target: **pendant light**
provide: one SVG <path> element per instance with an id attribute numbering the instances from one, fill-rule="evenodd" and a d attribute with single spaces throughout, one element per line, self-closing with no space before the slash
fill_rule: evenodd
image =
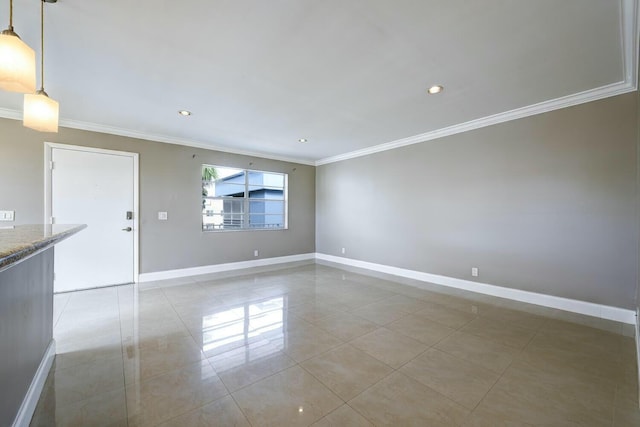
<path id="1" fill-rule="evenodd" d="M 25 94 L 24 99 L 24 107 L 23 126 L 42 132 L 58 132 L 59 106 L 58 102 L 50 98 L 44 89 L 44 4 L 45 0 L 41 0 L 41 88 L 33 94 Z"/>
<path id="2" fill-rule="evenodd" d="M 9 23 L 9 27 L 0 33 L 0 89 L 11 92 L 30 93 L 35 91 L 36 83 L 36 67 L 35 52 L 24 42 L 20 38 L 14 31 L 13 24 L 13 0 L 10 0 Z"/>

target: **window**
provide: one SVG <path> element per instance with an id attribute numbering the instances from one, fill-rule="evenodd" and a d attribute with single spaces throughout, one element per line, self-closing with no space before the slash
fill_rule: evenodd
<path id="1" fill-rule="evenodd" d="M 287 174 L 282 173 L 248 170 L 208 165 L 202 165 L 202 231 L 242 230 L 253 229 L 287 229 Z"/>

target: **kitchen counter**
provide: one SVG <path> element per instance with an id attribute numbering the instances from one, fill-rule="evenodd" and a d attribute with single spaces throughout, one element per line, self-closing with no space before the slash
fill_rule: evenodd
<path id="1" fill-rule="evenodd" d="M 85 228 L 87 225 L 44 225 L 20 225 L 9 227 L 0 227 L 0 360 L 0 427 L 28 426 L 55 357 L 55 342 L 53 338 L 53 303 L 54 255 L 55 245 Z"/>
<path id="2" fill-rule="evenodd" d="M 0 271 L 4 270 L 16 263 L 67 238 L 81 230 L 87 227 L 84 225 L 70 225 L 56 224 L 52 225 L 39 224 L 35 225 L 20 225 L 8 227 L 0 227 Z"/>

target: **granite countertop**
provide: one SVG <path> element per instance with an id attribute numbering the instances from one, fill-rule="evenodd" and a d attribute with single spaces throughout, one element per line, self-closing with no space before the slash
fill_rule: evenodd
<path id="1" fill-rule="evenodd" d="M 31 225 L 20 225 L 5 227 L 0 227 L 0 271 L 8 268 L 15 263 L 40 250 L 44 249 L 57 243 L 87 227 L 84 225 L 72 225 L 56 224 L 52 225 L 42 224 L 35 224 Z"/>

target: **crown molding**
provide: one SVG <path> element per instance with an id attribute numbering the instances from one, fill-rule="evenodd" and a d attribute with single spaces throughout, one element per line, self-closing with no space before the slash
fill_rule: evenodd
<path id="1" fill-rule="evenodd" d="M 4 108 L 0 108 L 0 117 L 3 118 L 15 120 L 22 120 L 22 112 L 20 111 L 9 109 Z"/>
<path id="2" fill-rule="evenodd" d="M 576 105 L 626 93 L 636 90 L 636 86 L 623 81 L 621 82 L 586 91 L 512 110 L 458 124 L 413 136 L 374 146 L 322 159 L 315 162 L 316 166 L 342 161 L 402 147 L 429 141 L 493 125 L 526 117 Z"/>
<path id="3" fill-rule="evenodd" d="M 79 121 L 67 119 L 60 119 L 59 125 L 62 127 L 133 138 L 138 139 L 204 149 L 208 150 L 267 159 L 314 166 L 315 162 L 312 160 L 276 155 L 268 153 L 234 149 L 227 147 L 214 145 L 203 142 L 186 139 L 154 134 L 116 127 L 88 122 Z M 22 120 L 22 112 L 10 109 L 0 108 L 0 118 L 18 120 Z"/>
<path id="4" fill-rule="evenodd" d="M 623 62 L 625 77 L 624 81 L 633 84 L 637 89 L 638 75 L 638 49 L 640 41 L 639 8 L 639 0 L 621 0 L 621 12 L 620 21 L 621 35 L 620 39 L 622 44 Z"/>
<path id="5" fill-rule="evenodd" d="M 623 66 L 624 80 L 619 82 L 527 106 L 461 123 L 370 147 L 320 159 L 315 161 L 306 159 L 276 155 L 268 153 L 234 149 L 228 147 L 212 145 L 204 142 L 143 132 L 100 124 L 66 119 L 60 119 L 60 126 L 151 141 L 192 147 L 215 151 L 308 165 L 317 166 L 342 161 L 449 136 L 505 122 L 552 111 L 630 92 L 637 90 L 638 80 L 638 51 L 640 35 L 639 15 L 640 11 L 639 0 L 620 0 L 621 51 L 623 55 Z M 0 118 L 22 120 L 22 113 L 16 110 L 0 108 Z"/>
<path id="6" fill-rule="evenodd" d="M 62 119 L 59 124 L 64 127 L 116 135 L 152 141 L 192 147 L 241 155 L 308 165 L 315 165 L 314 160 L 302 159 L 293 157 L 283 156 L 262 152 L 234 149 L 224 146 L 219 146 L 199 141 L 154 134 L 92 123 L 65 119 Z"/>
<path id="7" fill-rule="evenodd" d="M 350 152 L 324 158 L 316 161 L 315 166 L 327 164 L 355 158 L 436 139 L 526 117 L 544 113 L 630 92 L 637 90 L 638 74 L 638 49 L 640 36 L 639 15 L 639 0 L 620 0 L 621 51 L 623 55 L 623 64 L 624 80 L 608 85 L 527 106 L 458 124 L 443 128 Z"/>

